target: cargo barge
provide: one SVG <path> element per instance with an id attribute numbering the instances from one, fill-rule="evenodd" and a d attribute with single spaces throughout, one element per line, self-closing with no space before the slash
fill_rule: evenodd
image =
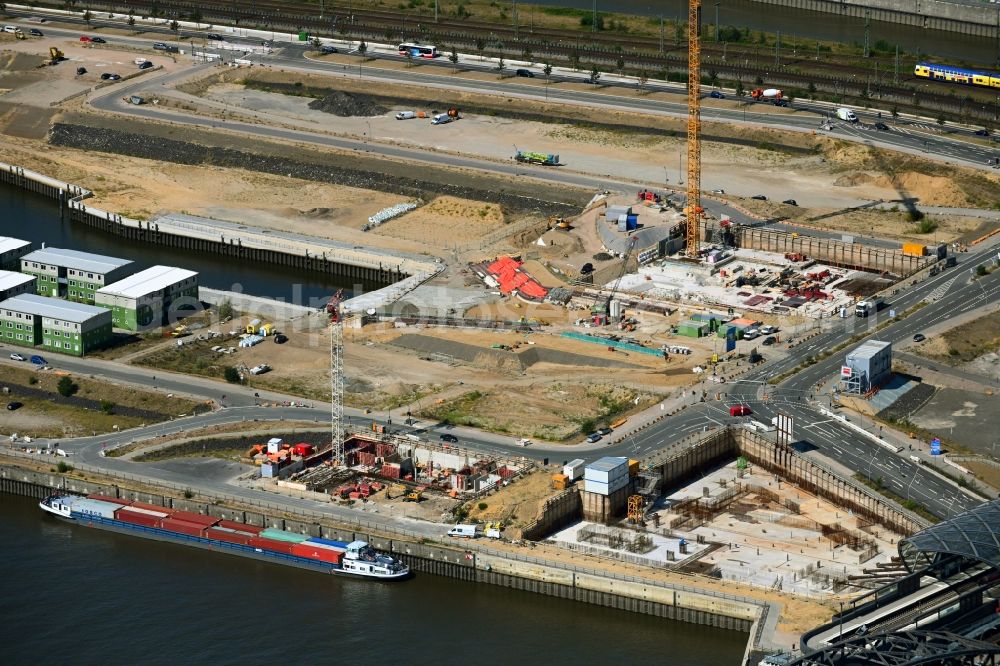
<path id="1" fill-rule="evenodd" d="M 377 552 L 364 541 L 343 542 L 302 535 L 275 529 L 267 529 L 189 512 L 169 510 L 157 506 L 100 496 L 53 495 L 38 503 L 42 510 L 57 517 L 90 527 L 157 540 L 181 544 L 331 574 L 386 580 L 398 580 L 409 576 L 409 568 L 391 556 Z"/>

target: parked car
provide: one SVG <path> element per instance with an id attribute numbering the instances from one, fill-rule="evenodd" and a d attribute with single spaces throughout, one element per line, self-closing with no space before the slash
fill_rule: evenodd
<path id="1" fill-rule="evenodd" d="M 76 73 L 79 77 L 79 75 L 83 75 L 87 73 L 87 71 L 85 67 L 78 67 L 76 71 Z"/>
<path id="2" fill-rule="evenodd" d="M 745 416 L 749 415 L 753 413 L 751 409 L 748 405 L 742 404 L 730 406 L 729 411 L 731 416 Z"/>
<path id="3" fill-rule="evenodd" d="M 100 37 L 96 36 L 90 38 L 91 43 L 97 43 L 102 44 L 107 43 L 106 40 Z"/>
<path id="4" fill-rule="evenodd" d="M 797 206 L 797 201 L 793 199 L 787 199 L 782 201 L 782 203 L 793 206 Z"/>
<path id="5" fill-rule="evenodd" d="M 592 432 L 586 439 L 587 442 L 592 443 L 596 443 L 602 439 L 602 435 L 598 432 Z"/>
<path id="6" fill-rule="evenodd" d="M 769 335 L 773 333 L 777 330 L 774 326 L 770 325 L 764 325 L 759 328 L 761 334 L 765 335 Z"/>
<path id="7" fill-rule="evenodd" d="M 122 79 L 120 75 L 116 73 L 104 72 L 106 73 L 102 73 L 101 78 L 103 80 L 108 80 L 114 81 Z"/>
<path id="8" fill-rule="evenodd" d="M 918 333 L 913 336 L 913 341 L 918 343 L 922 342 L 926 339 L 925 335 L 921 333 Z"/>
<path id="9" fill-rule="evenodd" d="M 43 32 L 36 28 L 32 28 L 28 31 L 31 36 L 42 37 L 44 36 Z"/>
<path id="10" fill-rule="evenodd" d="M 874 125 L 875 129 L 881 131 L 888 131 L 890 130 L 889 126 L 884 123 L 880 122 L 876 122 Z"/>
<path id="11" fill-rule="evenodd" d="M 725 99 L 725 94 L 719 91 L 713 91 L 709 94 L 711 98 L 720 99 Z"/>
<path id="12" fill-rule="evenodd" d="M 764 201 L 768 200 L 766 196 L 761 194 L 759 194 L 751 196 L 751 199 Z"/>
<path id="13" fill-rule="evenodd" d="M 140 70 L 151 68 L 154 66 L 152 62 L 148 61 L 145 61 L 138 66 Z"/>
<path id="14" fill-rule="evenodd" d="M 440 434 L 440 440 L 451 443 L 458 443 L 458 438 L 454 435 L 448 433 Z"/>
<path id="15" fill-rule="evenodd" d="M 723 195 L 725 194 L 725 190 L 723 189 L 715 189 L 714 191 L 713 189 L 713 194 Z"/>
<path id="16" fill-rule="evenodd" d="M 153 49 L 158 50 L 165 50 L 167 49 L 167 45 L 165 43 L 159 42 L 155 42 L 153 45 Z"/>
<path id="17" fill-rule="evenodd" d="M 320 50 L 322 54 L 334 54 L 339 53 L 339 50 L 335 47 L 331 45 L 323 45 Z"/>
<path id="18" fill-rule="evenodd" d="M 605 436 L 609 435 L 613 432 L 611 427 L 604 427 L 602 428 L 601 428 L 597 431 L 600 435 Z"/>
<path id="19" fill-rule="evenodd" d="M 975 132 L 975 135 L 980 136 L 990 136 L 990 131 L 987 129 L 980 129 Z"/>
<path id="20" fill-rule="evenodd" d="M 225 41 L 223 36 L 216 33 L 209 33 L 205 35 L 206 39 L 220 41 Z"/>
<path id="21" fill-rule="evenodd" d="M 531 70 L 523 68 L 518 68 L 515 72 L 516 76 L 520 77 L 533 78 L 536 76 Z"/>
<path id="22" fill-rule="evenodd" d="M 31 363 L 36 364 L 34 365 L 44 366 L 48 365 L 46 360 L 42 357 L 38 355 L 32 355 L 30 358 Z"/>
<path id="23" fill-rule="evenodd" d="M 16 410 L 23 406 L 23 403 L 16 401 L 12 401 L 7 404 L 7 410 L 12 411 Z"/>
<path id="24" fill-rule="evenodd" d="M 790 102 L 786 99 L 778 99 L 773 102 L 774 106 L 784 107 L 788 107 Z"/>
<path id="25" fill-rule="evenodd" d="M 90 42 L 92 41 L 91 37 L 84 35 L 79 38 L 80 43 L 81 42 Z"/>
<path id="26" fill-rule="evenodd" d="M 19 361 L 26 361 L 25 357 L 17 353 L 11 353 L 10 355 L 10 359 L 12 360 Z"/>
<path id="27" fill-rule="evenodd" d="M 773 336 L 768 336 L 761 342 L 765 346 L 770 346 L 776 343 L 776 338 Z"/>
<path id="28" fill-rule="evenodd" d="M 20 28 L 16 26 L 10 25 L 5 25 L 3 28 L 3 32 L 6 33 L 15 33 L 20 32 Z"/>
<path id="29" fill-rule="evenodd" d="M 288 341 L 288 336 L 279 333 L 274 336 L 274 342 L 277 344 L 282 344 Z"/>

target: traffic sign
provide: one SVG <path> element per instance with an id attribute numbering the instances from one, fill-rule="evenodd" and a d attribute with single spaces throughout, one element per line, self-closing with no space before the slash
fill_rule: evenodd
<path id="1" fill-rule="evenodd" d="M 938 438 L 933 438 L 930 443 L 930 454 L 934 456 L 941 455 L 941 440 Z"/>
<path id="2" fill-rule="evenodd" d="M 842 379 L 848 379 L 852 376 L 853 372 L 851 367 L 846 365 L 841 367 L 841 375 Z"/>

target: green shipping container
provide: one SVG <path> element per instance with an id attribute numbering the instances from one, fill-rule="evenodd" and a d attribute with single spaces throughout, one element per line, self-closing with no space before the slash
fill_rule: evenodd
<path id="1" fill-rule="evenodd" d="M 308 33 L 304 31 L 300 31 L 298 34 L 298 40 L 302 42 L 305 42 L 309 40 L 309 33 Z"/>
<path id="2" fill-rule="evenodd" d="M 689 321 L 683 321 L 678 324 L 677 330 L 677 334 L 686 337 L 698 338 L 703 336 L 708 327 L 708 324 L 703 322 Z"/>
<path id="3" fill-rule="evenodd" d="M 305 541 L 309 538 L 308 535 L 303 535 L 276 529 L 264 529 L 259 536 L 279 541 L 294 543 L 300 543 Z"/>

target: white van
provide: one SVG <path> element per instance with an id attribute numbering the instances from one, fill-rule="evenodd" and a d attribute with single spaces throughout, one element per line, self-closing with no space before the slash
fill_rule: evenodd
<path id="1" fill-rule="evenodd" d="M 479 535 L 476 525 L 462 524 L 458 524 L 449 530 L 447 534 L 450 537 L 475 538 Z"/>
<path id="2" fill-rule="evenodd" d="M 432 120 L 432 124 L 436 125 L 445 124 L 452 122 L 455 118 L 452 116 L 450 116 L 446 113 L 435 115 Z"/>
<path id="3" fill-rule="evenodd" d="M 8 33 L 16 33 L 20 32 L 20 28 L 16 26 L 10 25 L 4 25 L 3 28 L 3 32 Z"/>
<path id="4" fill-rule="evenodd" d="M 416 118 L 416 113 L 412 111 L 401 111 L 396 114 L 395 117 L 397 120 L 401 120 L 412 119 Z"/>
<path id="5" fill-rule="evenodd" d="M 848 108 L 837 108 L 836 113 L 838 119 L 849 122 L 854 123 L 858 122 L 858 118 L 854 111 Z"/>

